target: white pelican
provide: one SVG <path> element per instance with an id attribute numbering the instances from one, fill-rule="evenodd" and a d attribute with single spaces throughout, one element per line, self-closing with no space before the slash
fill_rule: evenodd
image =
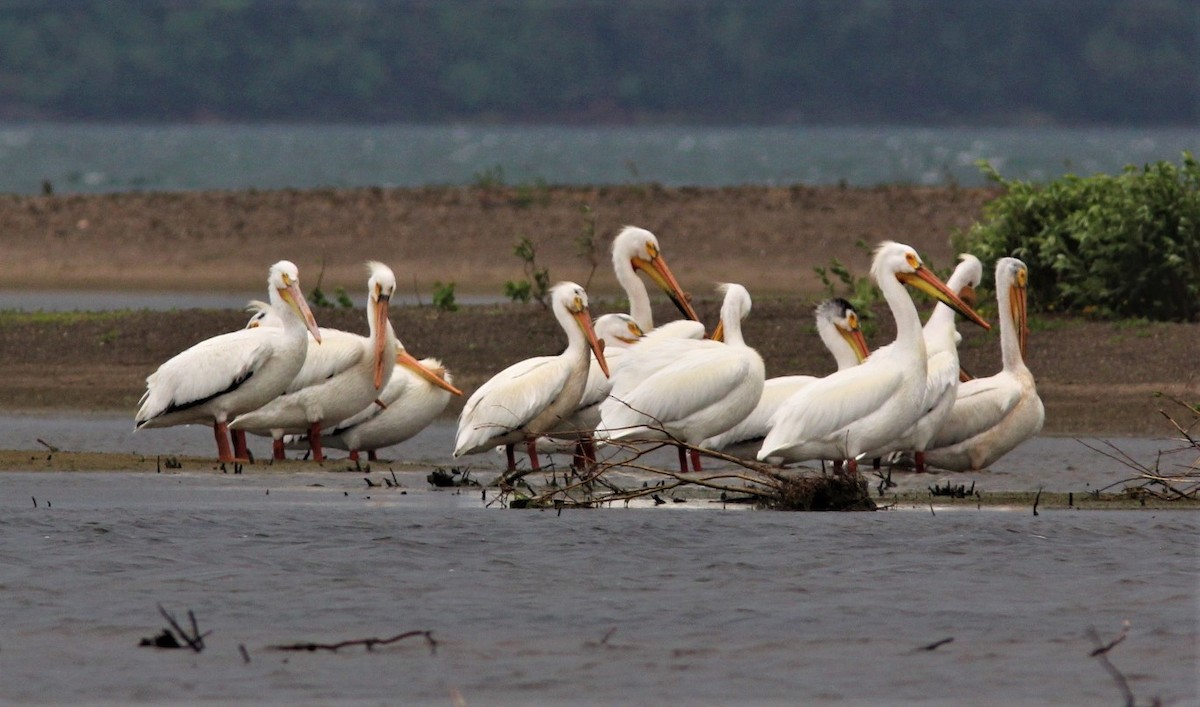
<path id="1" fill-rule="evenodd" d="M 921 415 L 914 424 L 899 437 L 880 449 L 868 453 L 867 457 L 878 457 L 893 452 L 913 452 L 914 472 L 925 472 L 925 450 L 950 413 L 958 390 L 961 372 L 958 353 L 958 344 L 961 337 L 956 328 L 954 310 L 940 301 L 922 329 L 927 353 L 926 386 Z M 978 258 L 969 254 L 961 254 L 959 263 L 946 282 L 948 288 L 970 304 L 974 305 L 975 289 L 982 280 L 983 267 Z"/>
<path id="2" fill-rule="evenodd" d="M 459 418 L 454 457 L 480 452 L 502 444 L 506 447 L 508 472 L 515 469 L 513 446 L 519 442 L 525 442 L 533 470 L 539 468 L 534 442 L 537 437 L 562 425 L 564 419 L 575 411 L 582 397 L 589 369 L 589 347 L 603 373 L 608 374 L 607 362 L 595 334 L 589 312 L 587 295 L 582 287 L 572 282 L 556 284 L 551 293 L 552 311 L 568 337 L 568 347 L 558 356 L 543 356 L 522 360 L 497 373 L 470 396 Z"/>
<path id="3" fill-rule="evenodd" d="M 391 376 L 397 349 L 397 341 L 388 317 L 388 303 L 396 287 L 395 278 L 390 268 L 377 261 L 368 264 L 369 271 L 367 316 L 370 333 L 368 337 L 331 329 L 322 330 L 323 345 L 313 350 L 285 392 L 257 409 L 237 416 L 230 424 L 231 429 L 253 430 L 273 433 L 278 440 L 281 433 L 307 433 L 314 461 L 322 462 L 321 429 L 326 424 L 335 424 L 359 412 L 378 397 Z M 250 331 L 270 329 L 263 325 Z M 276 456 L 281 449 L 276 443 Z"/>
<path id="4" fill-rule="evenodd" d="M 682 290 L 663 257 L 657 238 L 649 230 L 627 225 L 614 239 L 612 246 L 613 267 L 616 278 L 628 297 L 630 309 L 629 314 L 647 335 L 658 331 L 657 336 L 663 336 L 700 339 L 704 337 L 704 327 L 691 304 L 687 294 Z M 687 319 L 673 321 L 655 330 L 649 297 L 646 287 L 637 275 L 638 270 L 646 273 L 651 280 L 658 284 Z"/>
<path id="5" fill-rule="evenodd" d="M 641 343 L 629 349 L 615 370 L 612 395 L 600 405 L 601 421 L 596 435 L 610 439 L 661 439 L 669 437 L 694 445 L 735 425 L 751 412 L 761 397 L 765 375 L 763 359 L 755 350 L 746 345 L 741 332 L 741 321 L 751 310 L 750 296 L 742 285 L 724 284 L 719 287 L 724 294 L 720 323 L 711 340 L 667 339 Z M 688 471 L 685 450 L 680 446 L 680 472 Z M 701 472 L 699 455 L 692 453 L 692 468 Z"/>
<path id="6" fill-rule="evenodd" d="M 959 471 L 983 469 L 1040 431 L 1044 421 L 1044 406 L 1037 393 L 1034 378 L 1024 362 L 1028 334 L 1027 321 L 1027 268 L 1023 262 L 1014 258 L 1002 258 L 997 262 L 995 278 L 1000 324 L 1000 334 L 1003 368 L 997 375 L 961 382 L 951 413 L 934 437 L 926 453 L 926 463 L 940 468 Z"/>
<path id="7" fill-rule="evenodd" d="M 986 329 L 989 325 L 923 265 L 917 252 L 909 246 L 888 241 L 880 245 L 874 256 L 871 273 L 894 315 L 898 336 L 891 347 L 874 353 L 860 365 L 834 373 L 808 385 L 784 402 L 772 419 L 770 429 L 757 456 L 760 461 L 776 456 L 792 462 L 816 459 L 849 459 L 851 472 L 856 470 L 858 457 L 893 440 L 914 423 L 920 414 L 926 383 L 926 353 L 918 311 L 903 286 L 912 285 L 945 302 Z"/>
<path id="8" fill-rule="evenodd" d="M 452 377 L 437 358 L 416 359 L 401 348 L 397 353 L 395 366 L 390 380 L 378 399 L 385 406 L 373 402 L 357 414 L 345 420 L 323 434 L 322 446 L 349 451 L 350 460 L 358 460 L 360 451 L 366 451 L 370 461 L 376 460 L 376 450 L 398 444 L 416 435 L 444 411 L 452 394 L 462 395 L 461 391 L 454 387 Z M 300 436 L 288 441 L 308 447 L 306 437 Z"/>
<path id="9" fill-rule="evenodd" d="M 309 344 L 309 332 L 319 344 L 321 337 L 314 318 L 299 288 L 297 267 L 289 261 L 280 261 L 271 267 L 268 280 L 271 309 L 282 323 L 281 327 L 245 329 L 207 339 L 169 359 L 146 379 L 147 387 L 135 419 L 135 429 L 202 423 L 213 425 L 220 461 L 228 462 L 246 458 L 244 435 L 234 435 L 234 449 L 230 446 L 227 422 L 229 418 L 259 407 L 282 393 L 303 365 Z"/>
<path id="10" fill-rule="evenodd" d="M 782 403 L 803 387 L 820 378 L 812 375 L 791 375 L 766 379 L 759 402 L 751 413 L 733 428 L 702 441 L 701 447 L 753 458 L 768 430 L 770 419 Z M 815 310 L 816 327 L 821 340 L 833 356 L 839 371 L 857 365 L 869 356 L 869 349 L 860 329 L 858 314 L 849 302 L 841 298 L 833 298 L 818 305 Z"/>
<path id="11" fill-rule="evenodd" d="M 576 456 L 576 463 L 585 466 L 595 461 L 595 452 L 592 434 L 600 422 L 599 406 L 608 397 L 612 387 L 612 381 L 601 368 L 597 359 L 592 357 L 583 395 L 574 412 L 568 415 L 560 426 L 548 435 L 557 439 L 570 439 Z M 594 329 L 597 339 L 601 342 L 607 365 L 611 368 L 617 365 L 628 348 L 641 340 L 645 334 L 631 315 L 620 313 L 609 313 L 595 318 Z M 539 451 L 562 451 L 561 445 L 554 445 L 551 440 L 538 439 Z"/>

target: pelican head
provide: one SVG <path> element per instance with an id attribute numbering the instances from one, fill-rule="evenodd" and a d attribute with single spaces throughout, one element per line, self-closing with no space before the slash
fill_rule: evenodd
<path id="1" fill-rule="evenodd" d="M 636 343 L 645 335 L 641 328 L 630 315 L 622 313 L 609 313 L 596 318 L 594 322 L 594 329 L 597 336 L 607 346 L 626 347 Z"/>
<path id="2" fill-rule="evenodd" d="M 638 227 L 626 226 L 614 239 L 612 249 L 614 268 L 618 270 L 628 265 L 634 270 L 640 270 L 646 273 L 667 295 L 685 317 L 699 322 L 699 318 L 691 304 L 688 296 L 682 289 L 673 275 L 661 253 L 657 238 L 649 231 Z"/>
<path id="3" fill-rule="evenodd" d="M 950 290 L 943 282 L 924 265 L 916 251 L 909 246 L 891 241 L 885 241 L 876 249 L 870 275 L 877 283 L 881 283 L 885 277 L 894 277 L 900 282 L 920 290 L 946 304 L 986 330 L 990 330 L 990 325 L 983 319 L 955 293 Z"/>
<path id="4" fill-rule="evenodd" d="M 975 256 L 967 252 L 959 255 L 959 263 L 952 274 L 946 281 L 947 286 L 958 295 L 965 302 L 973 308 L 977 305 L 977 296 L 976 289 L 982 280 L 983 270 L 982 262 Z"/>
<path id="5" fill-rule="evenodd" d="M 589 312 L 587 294 L 581 286 L 572 282 L 560 282 L 553 287 L 551 293 L 553 307 L 560 321 L 565 327 L 569 321 L 573 320 L 585 338 L 605 376 L 609 377 L 608 365 L 603 353 L 603 346 L 597 338 Z"/>
<path id="6" fill-rule="evenodd" d="M 860 363 L 869 356 L 869 347 L 861 330 L 859 316 L 850 302 L 842 298 L 832 298 L 821 303 L 817 306 L 814 313 L 817 323 L 818 330 L 825 339 L 824 332 L 830 330 L 842 339 L 850 348 L 854 355 L 856 363 Z"/>
<path id="7" fill-rule="evenodd" d="M 997 261 L 995 276 L 997 295 L 1001 297 L 1007 292 L 1011 321 L 1018 337 L 1019 347 L 1022 359 L 1026 354 L 1028 335 L 1027 300 L 1028 268 L 1020 259 L 1005 257 Z"/>
<path id="8" fill-rule="evenodd" d="M 389 363 L 383 359 L 388 335 L 388 308 L 390 299 L 396 288 L 396 280 L 393 272 L 388 266 L 376 261 L 371 261 L 366 264 L 370 275 L 368 282 L 368 310 L 369 324 L 375 345 L 374 352 L 374 388 L 381 388 L 385 367 Z"/>
<path id="9" fill-rule="evenodd" d="M 744 286 L 734 283 L 722 283 L 717 286 L 717 292 L 723 295 L 723 301 L 720 316 L 720 320 L 711 337 L 715 341 L 724 341 L 728 332 L 736 329 L 740 338 L 740 323 L 751 311 L 752 302 L 749 293 Z"/>
<path id="10" fill-rule="evenodd" d="M 268 280 L 270 291 L 276 293 L 285 305 L 292 310 L 305 325 L 317 343 L 321 343 L 321 335 L 314 317 L 299 287 L 298 267 L 290 261 L 282 260 L 270 267 Z"/>

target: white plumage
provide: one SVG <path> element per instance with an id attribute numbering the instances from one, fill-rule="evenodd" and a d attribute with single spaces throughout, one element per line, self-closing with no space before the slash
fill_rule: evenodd
<path id="1" fill-rule="evenodd" d="M 687 295 L 682 289 L 669 268 L 662 253 L 656 236 L 647 230 L 627 225 L 613 240 L 612 253 L 614 273 L 629 301 L 630 315 L 646 335 L 701 339 L 705 331 Z M 670 322 L 656 329 L 654 323 L 648 292 L 644 284 L 637 275 L 638 270 L 643 272 L 662 289 L 686 318 Z"/>
<path id="2" fill-rule="evenodd" d="M 445 410 L 452 394 L 462 395 L 453 385 L 452 377 L 437 358 L 415 359 L 402 349 L 398 354 L 391 378 L 378 398 L 386 407 L 373 402 L 357 414 L 341 422 L 335 427 L 323 433 L 322 446 L 349 451 L 351 460 L 357 460 L 360 451 L 367 451 L 369 460 L 376 460 L 376 450 L 402 443 L 420 432 Z M 307 436 L 302 436 L 289 441 L 289 447 L 308 448 Z"/>
<path id="3" fill-rule="evenodd" d="M 914 452 L 914 470 L 922 473 L 925 469 L 925 450 L 950 413 L 958 390 L 961 373 L 958 352 L 958 343 L 961 337 L 956 328 L 954 310 L 940 301 L 922 329 L 927 353 L 926 386 L 920 416 L 909 429 L 883 447 L 868 453 L 867 457 L 881 457 L 893 452 Z M 946 282 L 948 288 L 962 298 L 973 300 L 975 289 L 982 280 L 982 264 L 974 255 L 962 254 L 959 263 Z"/>
<path id="4" fill-rule="evenodd" d="M 319 344 L 321 339 L 315 320 L 299 288 L 297 267 L 289 261 L 280 261 L 271 267 L 268 280 L 270 308 L 281 323 L 280 327 L 245 329 L 207 339 L 173 357 L 147 378 L 147 387 L 135 419 L 135 429 L 202 423 L 213 425 L 220 461 L 230 461 L 245 457 L 244 437 L 235 436 L 235 450 L 230 447 L 227 428 L 229 418 L 259 407 L 282 393 L 303 365 L 309 345 L 309 332 Z"/>
<path id="5" fill-rule="evenodd" d="M 528 444 L 532 468 L 538 468 L 537 458 L 531 444 L 536 437 L 560 427 L 565 419 L 576 410 L 582 397 L 588 374 L 590 348 L 604 373 L 608 373 L 607 363 L 592 326 L 586 293 L 581 286 L 569 281 L 554 286 L 551 295 L 553 313 L 569 339 L 567 348 L 558 356 L 541 356 L 519 361 L 493 376 L 471 395 L 460 415 L 454 453 L 455 458 L 503 445 L 507 448 L 509 471 L 516 467 L 512 449 L 517 442 Z"/>
<path id="6" fill-rule="evenodd" d="M 285 392 L 257 409 L 240 415 L 230 423 L 230 428 L 272 433 L 278 439 L 281 433 L 308 433 L 313 460 L 322 461 L 321 428 L 326 424 L 333 425 L 359 412 L 378 397 L 390 378 L 397 349 L 397 342 L 388 317 L 388 303 L 395 289 L 395 278 L 391 269 L 381 263 L 370 262 L 369 267 L 367 318 L 370 333 L 367 337 L 332 329 L 322 330 L 323 346 L 313 349 Z M 265 325 L 248 331 L 269 330 Z"/>
<path id="7" fill-rule="evenodd" d="M 808 385 L 784 402 L 771 421 L 771 427 L 757 456 L 761 460 L 777 457 L 790 461 L 818 459 L 851 460 L 894 439 L 914 423 L 920 414 L 926 383 L 927 359 L 920 321 L 915 307 L 904 286 L 909 283 L 947 303 L 985 328 L 987 324 L 924 266 L 915 250 L 903 244 L 884 242 L 875 252 L 871 272 L 896 320 L 897 340 L 888 350 L 875 352 L 861 365 L 837 372 Z"/>
<path id="8" fill-rule="evenodd" d="M 1000 335 L 1003 365 L 1002 371 L 991 377 L 970 380 L 960 384 L 951 412 L 932 440 L 926 453 L 926 460 L 929 465 L 956 471 L 976 470 L 988 467 L 1005 454 L 1040 431 L 1044 422 L 1044 406 L 1037 393 L 1034 378 L 1024 361 L 1028 333 L 1027 320 L 1027 267 L 1016 258 L 1002 258 L 997 262 L 995 278 L 1000 322 Z"/>
<path id="9" fill-rule="evenodd" d="M 769 421 L 784 401 L 820 377 L 809 375 L 790 375 L 767 379 L 758 403 L 749 415 L 731 429 L 702 441 L 701 446 L 736 456 L 754 458 L 769 428 Z M 849 302 L 839 297 L 821 303 L 815 310 L 816 327 L 820 338 L 835 360 L 838 371 L 857 365 L 869 355 L 869 350 L 859 327 L 858 315 Z"/>
<path id="10" fill-rule="evenodd" d="M 628 350 L 614 370 L 612 393 L 600 406 L 601 420 L 596 435 L 610 439 L 661 439 L 668 436 L 695 446 L 706 438 L 724 431 L 741 421 L 756 405 L 762 393 L 765 371 L 761 356 L 744 342 L 740 321 L 750 312 L 751 302 L 748 292 L 740 284 L 721 285 L 724 296 L 720 323 L 713 339 L 724 336 L 725 340 L 662 339 L 642 342 Z M 680 454 L 681 471 L 688 471 L 682 448 Z M 699 472 L 699 458 L 693 454 L 693 468 Z"/>

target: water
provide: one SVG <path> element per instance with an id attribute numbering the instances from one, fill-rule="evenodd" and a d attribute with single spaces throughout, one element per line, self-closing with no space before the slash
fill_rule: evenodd
<path id="1" fill-rule="evenodd" d="M 242 475 L 5 473 L 0 484 L 0 703 L 68 703 L 451 704 L 454 695 L 471 704 L 1120 704 L 1120 693 L 1090 653 L 1089 626 L 1111 640 L 1129 620 L 1130 636 L 1110 654 L 1143 705 L 1156 696 L 1171 704 L 1193 704 L 1197 698 L 1197 515 L 1178 512 L 1044 512 L 1040 515 L 991 511 L 804 514 L 648 509 L 552 512 L 486 510 L 475 492 L 366 490 L 354 474 L 264 472 Z M 190 608 L 209 635 L 204 653 L 138 648 L 138 641 L 163 629 L 159 603 L 182 619 Z M 369 652 L 285 653 L 272 645 L 392 636 L 408 630 L 431 630 L 439 645 L 433 655 L 420 638 Z"/>
<path id="2" fill-rule="evenodd" d="M 974 162 L 986 158 L 1007 177 L 1044 181 L 1066 173 L 1116 173 L 1125 165 L 1167 160 L 1178 162 L 1182 151 L 1200 147 L 1200 129 L 1006 128 L 938 128 L 698 127 L 692 126 L 634 127 L 347 125 L 176 125 L 0 124 L 0 192 L 37 193 L 45 179 L 60 193 L 159 190 L 456 185 L 501 181 L 514 185 L 543 181 L 553 184 L 618 184 L 656 182 L 668 185 L 829 184 L 871 185 L 887 183 L 980 185 L 985 182 Z"/>

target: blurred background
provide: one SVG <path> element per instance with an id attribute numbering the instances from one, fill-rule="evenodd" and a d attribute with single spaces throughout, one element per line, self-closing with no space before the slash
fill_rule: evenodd
<path id="1" fill-rule="evenodd" d="M 724 184 L 757 183 L 983 183 L 974 161 L 987 158 L 1008 176 L 1047 179 L 1068 171 L 1113 171 L 1128 163 L 1172 158 L 1196 146 L 1200 119 L 1200 4 L 1192 0 L 930 0 L 918 2 L 895 0 L 599 0 L 97 1 L 7 0 L 0 13 L 0 192 L 65 191 L 438 184 L 492 182 Z"/>

